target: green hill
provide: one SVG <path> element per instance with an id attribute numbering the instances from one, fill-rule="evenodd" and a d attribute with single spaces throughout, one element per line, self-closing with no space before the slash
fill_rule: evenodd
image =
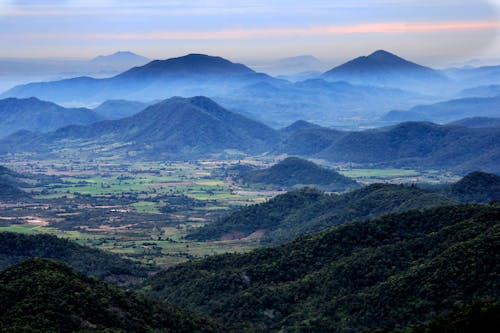
<path id="1" fill-rule="evenodd" d="M 222 238 L 240 238 L 245 237 L 256 231 L 265 231 L 263 243 L 280 243 L 333 226 L 359 219 L 372 218 L 390 212 L 399 212 L 411 209 L 451 204 L 456 202 L 440 194 L 413 186 L 382 184 L 374 184 L 364 188 L 343 194 L 326 194 L 318 190 L 308 188 L 292 191 L 274 198 L 264 203 L 246 207 L 199 229 L 186 237 L 190 239 L 201 240 L 214 240 Z"/>
<path id="2" fill-rule="evenodd" d="M 299 185 L 305 185 L 316 186 L 328 191 L 343 191 L 360 187 L 356 181 L 344 176 L 333 170 L 327 169 L 307 160 L 294 157 L 289 157 L 270 167 L 262 170 L 252 170 L 240 173 L 240 178 L 244 183 L 251 184 L 262 184 L 282 188 L 292 188 Z"/>
<path id="3" fill-rule="evenodd" d="M 105 280 L 116 284 L 129 286 L 137 283 L 146 277 L 148 269 L 134 262 L 122 258 L 118 255 L 83 246 L 71 241 L 44 234 L 36 235 L 29 235 L 7 232 L 0 232 L 0 270 L 3 269 L 27 259 L 36 257 L 41 258 L 54 259 L 62 262 L 76 270 L 87 275 L 92 275 Z"/>
<path id="4" fill-rule="evenodd" d="M 172 267 L 152 277 L 146 290 L 151 294 L 172 303 L 209 314 L 241 327 L 240 332 L 355 332 L 378 329 L 393 329 L 414 326 L 445 314 L 460 304 L 470 303 L 477 299 L 500 299 L 499 263 L 500 259 L 500 207 L 485 205 L 455 205 L 388 215 L 373 220 L 346 224 L 273 248 L 263 248 L 244 254 L 226 254 Z"/>
<path id="5" fill-rule="evenodd" d="M 451 185 L 444 189 L 443 193 L 448 196 L 456 200 L 463 202 L 488 202 L 492 200 L 500 200 L 500 176 L 482 172 L 472 172 L 464 177 L 459 181 Z"/>
<path id="6" fill-rule="evenodd" d="M 220 332 L 220 327 L 205 318 L 168 305 L 149 300 L 132 292 L 122 290 L 95 279 L 75 272 L 65 265 L 54 261 L 42 259 L 30 259 L 0 273 L 0 331 L 5 332 L 170 332 Z"/>

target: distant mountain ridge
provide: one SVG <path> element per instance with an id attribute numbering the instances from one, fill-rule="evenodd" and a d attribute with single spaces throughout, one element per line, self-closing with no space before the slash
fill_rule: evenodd
<path id="1" fill-rule="evenodd" d="M 39 98 L 60 102 L 76 101 L 83 102 L 102 102 L 106 100 L 127 98 L 142 101 L 147 101 L 175 96 L 214 95 L 228 89 L 232 89 L 263 81 L 278 81 L 269 76 L 257 73 L 244 65 L 231 62 L 223 58 L 199 54 L 189 54 L 185 56 L 163 60 L 154 60 L 142 66 L 135 67 L 113 77 L 104 79 L 97 79 L 85 77 L 80 77 L 52 82 L 32 83 L 15 87 L 6 92 L 1 96 L 10 97 L 28 97 L 35 96 Z"/>
<path id="2" fill-rule="evenodd" d="M 43 152 L 49 152 L 53 146 L 60 144 L 65 140 L 71 139 L 74 146 L 83 145 L 90 140 L 98 140 L 101 145 L 122 143 L 122 148 L 113 149 L 113 152 L 120 153 L 124 156 L 132 152 L 143 157 L 168 158 L 193 158 L 215 154 L 220 154 L 227 150 L 233 150 L 248 153 L 257 153 L 266 151 L 280 139 L 277 132 L 266 126 L 236 113 L 230 112 L 206 97 L 199 97 L 187 98 L 175 97 L 155 104 L 128 118 L 99 122 L 89 126 L 68 126 L 46 135 L 40 135 L 29 133 L 18 133 L 7 138 L 0 145 L 0 150 L 11 151 L 13 142 L 17 142 L 20 150 L 33 149 Z M 40 143 L 35 147 L 29 148 L 34 140 Z"/>
<path id="3" fill-rule="evenodd" d="M 73 124 L 90 124 L 105 119 L 90 109 L 82 108 L 65 108 L 51 102 L 43 101 L 33 97 L 24 99 L 10 98 L 0 100 L 0 137 L 4 137 L 20 130 L 26 130 L 38 132 L 47 132 L 55 130 L 61 127 Z"/>
<path id="4" fill-rule="evenodd" d="M 500 141 L 500 128 L 470 128 L 455 126 L 446 126 L 425 122 L 405 122 L 393 126 L 363 131 L 341 131 L 325 128 L 310 128 L 296 131 L 284 139 L 276 148 L 275 153 L 287 153 L 301 156 L 322 158 L 334 162 L 376 163 L 381 166 L 409 166 L 416 167 L 431 166 L 439 168 L 447 168 L 463 173 L 479 170 L 496 173 L 500 173 L 500 153 L 497 146 Z"/>
<path id="5" fill-rule="evenodd" d="M 495 97 L 475 97 L 456 99 L 428 105 L 418 105 L 406 111 L 395 110 L 388 113 L 381 118 L 382 120 L 395 122 L 408 121 L 430 121 L 440 123 L 446 123 L 468 117 L 500 117 L 500 95 Z"/>

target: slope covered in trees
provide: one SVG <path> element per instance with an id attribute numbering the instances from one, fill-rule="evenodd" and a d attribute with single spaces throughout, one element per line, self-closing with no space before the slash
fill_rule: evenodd
<path id="1" fill-rule="evenodd" d="M 488 202 L 491 200 L 500 200 L 500 177 L 495 174 L 480 172 L 472 172 L 464 177 L 459 181 L 451 185 L 444 189 L 443 193 L 452 198 L 462 202 Z"/>
<path id="2" fill-rule="evenodd" d="M 35 257 L 53 259 L 60 261 L 80 272 L 88 275 L 92 275 L 112 283 L 129 286 L 136 284 L 145 277 L 149 269 L 129 260 L 124 259 L 117 255 L 90 248 L 65 239 L 58 238 L 54 236 L 45 234 L 35 235 L 30 235 L 7 232 L 0 232 L 0 270 L 12 265 L 16 264 L 26 259 Z"/>
<path id="3" fill-rule="evenodd" d="M 220 332 L 221 328 L 211 321 L 198 315 L 181 310 L 175 307 L 149 300 L 132 292 L 122 290 L 95 279 L 75 272 L 70 268 L 61 263 L 44 259 L 30 259 L 0 273 L 0 331 L 5 332 L 149 332 Z"/>
<path id="4" fill-rule="evenodd" d="M 316 186 L 329 191 L 343 191 L 360 187 L 356 181 L 344 176 L 333 170 L 324 168 L 314 163 L 307 160 L 294 157 L 289 157 L 268 168 L 260 170 L 251 170 L 240 173 L 239 177 L 244 183 L 251 184 L 259 184 L 268 185 L 281 188 L 292 188 L 299 185 L 305 185 Z"/>
<path id="5" fill-rule="evenodd" d="M 292 191 L 274 198 L 265 203 L 249 206 L 233 213 L 226 217 L 205 226 L 188 235 L 189 239 L 204 240 L 213 240 L 223 238 L 239 238 L 247 236 L 256 231 L 265 231 L 263 243 L 280 243 L 333 226 L 359 219 L 372 218 L 388 212 L 399 212 L 411 209 L 450 204 L 454 203 L 454 201 L 440 194 L 413 186 L 381 184 L 374 184 L 358 190 L 343 194 L 326 194 L 318 190 L 308 188 Z"/>
<path id="6" fill-rule="evenodd" d="M 350 223 L 309 236 L 279 247 L 259 249 L 246 254 L 227 254 L 172 267 L 152 277 L 146 290 L 151 294 L 175 304 L 203 312 L 240 326 L 242 331 L 273 332 L 354 332 L 378 329 L 393 329 L 414 326 L 445 314 L 460 304 L 467 304 L 479 299 L 498 299 L 500 295 L 499 263 L 500 259 L 500 225 L 498 219 L 500 209 L 499 205 L 455 205 L 388 215 L 369 221 Z"/>

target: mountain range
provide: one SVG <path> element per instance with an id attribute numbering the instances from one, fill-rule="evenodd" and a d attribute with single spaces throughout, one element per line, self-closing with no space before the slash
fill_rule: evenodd
<path id="1" fill-rule="evenodd" d="M 399 77 L 409 78 L 408 71 L 416 72 L 414 79 L 429 87 L 429 80 L 443 77 L 438 72 L 409 62 L 385 51 L 378 51 L 367 57 L 359 58 L 331 70 L 320 76 L 312 76 L 310 80 L 293 83 L 256 72 L 248 67 L 219 57 L 197 54 L 191 54 L 176 58 L 152 61 L 142 66 L 135 67 L 113 77 L 101 79 L 86 77 L 79 77 L 57 81 L 33 83 L 17 86 L 4 93 L 1 97 L 12 97 L 25 98 L 34 96 L 38 98 L 64 104 L 73 103 L 90 104 L 101 103 L 107 100 L 126 98 L 141 101 L 162 100 L 169 97 L 205 95 L 210 97 L 231 109 L 278 127 L 300 119 L 304 119 L 325 124 L 344 123 L 352 124 L 361 121 L 373 120 L 386 112 L 396 109 L 407 109 L 415 105 L 433 102 L 443 98 L 414 92 L 419 90 L 401 83 Z M 386 80 L 397 80 L 393 84 L 379 83 L 357 78 L 360 74 L 369 72 L 378 77 L 386 77 Z M 289 60 L 295 63 L 303 58 Z M 325 82 L 330 81 L 348 81 L 346 82 Z M 411 88 L 408 92 L 401 89 Z M 342 73 L 341 77 L 334 73 Z"/>
<path id="2" fill-rule="evenodd" d="M 101 102 L 111 99 L 120 99 L 125 96 L 130 99 L 147 101 L 181 95 L 185 96 L 202 95 L 215 95 L 227 89 L 232 89 L 263 81 L 277 81 L 264 74 L 260 74 L 241 64 L 233 63 L 223 58 L 199 54 L 190 54 L 186 56 L 164 60 L 154 60 L 142 66 L 135 67 L 111 78 L 97 79 L 86 77 L 80 77 L 50 82 L 32 83 L 15 87 L 1 95 L 7 97 L 28 97 L 35 96 L 42 99 L 63 103 L 79 101 L 80 102 Z"/>
<path id="3" fill-rule="evenodd" d="M 289 136 L 276 148 L 275 153 L 289 153 L 302 156 L 322 158 L 334 162 L 370 163 L 380 165 L 424 167 L 448 168 L 462 173 L 477 170 L 499 173 L 500 155 L 497 145 L 500 140 L 500 131 L 496 128 L 469 128 L 458 126 L 440 125 L 424 122 L 406 122 L 393 126 L 356 132 L 347 132 L 324 128 L 310 128 L 297 131 Z"/>
<path id="4" fill-rule="evenodd" d="M 273 143 L 277 143 L 279 137 L 276 131 L 262 124 L 249 119 L 239 114 L 228 111 L 206 97 L 181 98 L 177 97 L 157 103 L 130 117 L 117 120 L 102 121 L 88 126 L 68 126 L 47 134 L 39 134 L 27 132 L 19 132 L 8 137 L 0 143 L 0 149 L 5 153 L 16 151 L 29 151 L 50 152 L 62 145 L 67 148 L 88 147 L 88 143 L 97 141 L 101 149 L 109 144 L 113 149 L 101 151 L 105 154 L 118 154 L 131 157 L 138 155 L 151 158 L 163 159 L 193 158 L 232 151 L 243 153 L 264 153 Z M 98 154 L 92 145 L 89 153 Z"/>
<path id="5" fill-rule="evenodd" d="M 498 172 L 500 155 L 497 146 L 500 134 L 499 128 L 468 128 L 461 126 L 445 126 L 422 122 L 408 122 L 389 127 L 362 131 L 342 131 L 314 126 L 293 126 L 287 129 L 275 130 L 265 125 L 225 109 L 213 101 L 205 97 L 182 98 L 176 97 L 157 103 L 130 117 L 117 120 L 107 120 L 84 126 L 72 125 L 45 134 L 20 131 L 0 140 L 0 154 L 20 152 L 32 152 L 58 154 L 58 151 L 86 153 L 90 156 L 120 156 L 129 158 L 164 159 L 195 159 L 201 157 L 253 155 L 262 153 L 277 154 L 283 153 L 305 157 L 321 158 L 333 162 L 367 163 L 383 166 L 433 167 L 463 173 L 476 170 Z"/>

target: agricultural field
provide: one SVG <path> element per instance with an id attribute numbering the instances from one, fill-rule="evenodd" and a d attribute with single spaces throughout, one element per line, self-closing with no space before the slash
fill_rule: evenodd
<path id="1" fill-rule="evenodd" d="M 48 233 L 74 240 L 82 244 L 117 253 L 129 258 L 151 264 L 169 266 L 192 259 L 220 253 L 248 251 L 258 246 L 259 234 L 251 235 L 245 239 L 208 242 L 195 242 L 186 240 L 184 236 L 194 229 L 211 222 L 240 207 L 264 201 L 282 192 L 265 191 L 245 186 L 228 176 L 226 170 L 239 163 L 265 167 L 276 161 L 256 159 L 238 160 L 185 162 L 145 162 L 129 164 L 110 159 L 90 161 L 78 160 L 10 161 L 4 165 L 19 172 L 34 174 L 44 179 L 39 184 L 24 189 L 32 195 L 29 200 L 0 205 L 0 231 L 12 231 L 24 233 Z M 366 184 L 376 182 L 444 182 L 453 180 L 453 176 L 440 174 L 436 171 L 422 172 L 416 170 L 352 168 L 337 165 L 332 167 L 347 176 Z"/>

